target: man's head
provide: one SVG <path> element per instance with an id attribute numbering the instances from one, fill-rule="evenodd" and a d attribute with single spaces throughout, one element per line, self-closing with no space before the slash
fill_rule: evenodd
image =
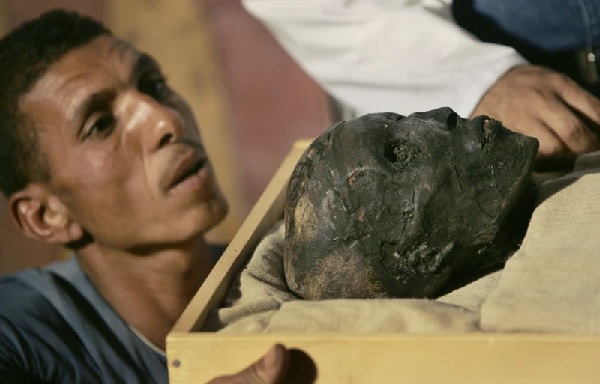
<path id="1" fill-rule="evenodd" d="M 290 180 L 285 211 L 286 226 L 285 273 L 290 289 L 308 299 L 351 297 L 431 297 L 460 270 L 477 269 L 503 262 L 522 238 L 533 206 L 531 170 L 538 146 L 536 140 L 507 131 L 499 122 L 485 117 L 470 120 L 461 119 L 448 107 L 405 117 L 390 113 L 366 115 L 352 121 L 338 123 L 313 142 L 298 164 Z"/>
<path id="2" fill-rule="evenodd" d="M 0 42 L 0 57 L 7 57 L 9 46 L 34 44 L 24 52 L 41 52 L 29 72 L 14 67 L 16 88 L 9 97 L 4 94 L 5 104 L 14 110 L 14 122 L 2 120 L 3 135 L 16 137 L 16 155 L 3 147 L 1 156 L 12 156 L 11 160 L 22 158 L 2 187 L 9 198 L 12 213 L 21 229 L 29 236 L 46 241 L 74 245 L 93 242 L 106 248 L 141 253 L 189 241 L 211 228 L 224 217 L 227 208 L 215 180 L 200 138 L 196 121 L 187 104 L 169 88 L 157 63 L 149 56 L 113 36 L 97 22 L 74 15 L 56 11 L 33 21 Z M 61 48 L 62 39 L 81 32 L 84 36 Z M 35 44 L 21 38 L 20 34 L 39 36 Z M 41 38 L 44 33 L 55 33 L 55 38 Z M 20 42 L 9 44 L 11 38 Z M 15 49 L 13 55 L 23 54 Z"/>
<path id="3" fill-rule="evenodd" d="M 31 181 L 46 181 L 49 175 L 42 153 L 38 152 L 36 130 L 19 110 L 18 103 L 20 99 L 54 62 L 73 49 L 85 44 L 101 34 L 111 34 L 106 28 L 94 20 L 77 14 L 60 11 L 53 11 L 43 15 L 38 19 L 24 24 L 0 40 L 0 73 L 2 77 L 0 97 L 0 176 L 0 188 L 7 197 L 26 186 Z"/>

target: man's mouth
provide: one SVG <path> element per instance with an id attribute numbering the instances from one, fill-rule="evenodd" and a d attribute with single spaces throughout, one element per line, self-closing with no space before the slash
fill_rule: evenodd
<path id="1" fill-rule="evenodd" d="M 169 190 L 173 189 L 184 182 L 188 179 L 198 174 L 201 169 L 205 167 L 207 160 L 205 156 L 197 157 L 199 156 L 189 156 L 181 161 L 177 166 L 174 172 L 170 183 L 168 187 Z"/>

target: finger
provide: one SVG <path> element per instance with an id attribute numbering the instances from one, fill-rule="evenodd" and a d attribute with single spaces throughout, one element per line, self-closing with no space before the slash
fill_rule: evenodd
<path id="1" fill-rule="evenodd" d="M 288 365 L 288 352 L 282 344 L 275 344 L 262 358 L 238 373 L 221 377 L 211 380 L 209 384 L 274 384 L 281 383 L 285 377 Z"/>
<path id="2" fill-rule="evenodd" d="M 565 76 L 554 78 L 552 81 L 556 83 L 554 86 L 562 100 L 573 109 L 584 115 L 590 124 L 589 128 L 598 132 L 600 132 L 600 100 L 573 81 Z"/>
<path id="3" fill-rule="evenodd" d="M 280 344 L 275 344 L 259 361 L 251 365 L 241 372 L 243 379 L 240 383 L 263 384 L 274 384 L 282 382 L 286 372 L 288 364 L 288 353 L 284 346 Z"/>
<path id="4" fill-rule="evenodd" d="M 568 105 L 564 104 L 562 100 L 553 98 L 548 101 L 550 107 L 540 116 L 545 125 L 553 132 L 564 145 L 562 150 L 566 149 L 569 153 L 580 154 L 600 149 L 600 142 L 597 135 L 590 129 L 590 125 L 595 125 Z M 560 155 L 560 149 L 555 143 L 549 142 L 554 147 L 545 148 L 544 153 L 550 155 Z"/>
<path id="5" fill-rule="evenodd" d="M 534 164 L 534 171 L 540 172 L 559 171 L 564 171 L 572 169 L 576 155 L 559 138 L 553 130 L 546 126 L 543 130 L 545 131 L 548 136 L 543 142 L 540 141 L 540 148 Z"/>

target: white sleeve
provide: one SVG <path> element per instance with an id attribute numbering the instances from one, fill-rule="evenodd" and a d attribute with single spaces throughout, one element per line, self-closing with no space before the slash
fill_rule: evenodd
<path id="1" fill-rule="evenodd" d="M 392 111 L 403 114 L 449 106 L 465 118 L 472 112 L 482 95 L 507 69 L 526 61 L 511 48 L 480 42 L 457 26 L 451 18 L 449 2 L 438 0 L 243 0 L 244 5 L 249 12 L 262 21 L 293 58 L 334 97 L 360 114 L 383 111 Z"/>

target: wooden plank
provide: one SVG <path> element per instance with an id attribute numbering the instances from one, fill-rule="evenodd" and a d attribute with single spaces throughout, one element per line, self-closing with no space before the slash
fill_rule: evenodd
<path id="1" fill-rule="evenodd" d="M 273 224 L 282 217 L 285 194 L 288 180 L 296 164 L 311 140 L 301 140 L 296 143 L 288 154 L 252 210 L 207 278 L 173 328 L 172 332 L 192 332 L 203 324 L 209 311 L 216 307 L 223 299 L 232 277 L 247 260 L 256 244 Z"/>
<path id="2" fill-rule="evenodd" d="M 353 335 L 341 334 L 275 334 L 243 335 L 196 333 L 177 333 L 171 335 L 169 341 L 169 363 L 170 383 L 174 384 L 206 381 L 217 376 L 235 372 L 245 367 L 260 357 L 276 342 L 281 342 L 289 348 L 297 350 L 293 352 L 291 364 L 292 373 L 302 371 L 303 375 L 293 375 L 289 382 L 313 382 L 306 379 L 313 375 L 316 383 L 455 383 L 459 384 L 552 383 L 597 383 L 600 379 L 600 367 L 597 361 L 600 354 L 600 341 L 599 337 L 516 334 L 472 334 L 420 335 L 386 334 Z"/>

